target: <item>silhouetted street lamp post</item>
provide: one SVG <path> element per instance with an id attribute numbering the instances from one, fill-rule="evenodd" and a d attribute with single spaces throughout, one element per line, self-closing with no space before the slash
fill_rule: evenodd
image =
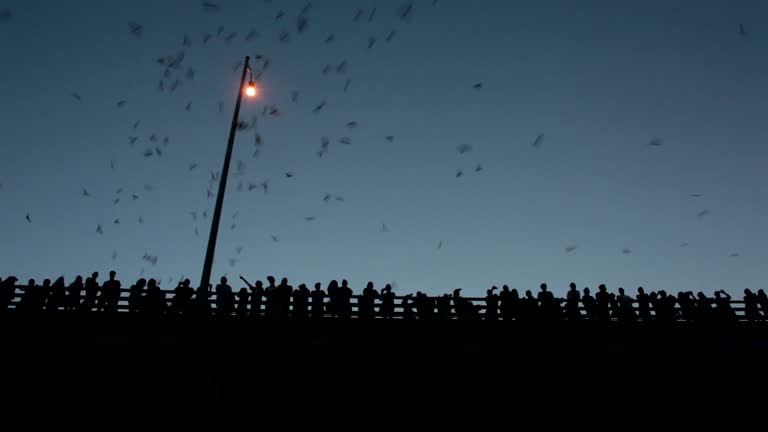
<path id="1" fill-rule="evenodd" d="M 212 223 L 206 253 L 200 286 L 203 289 L 207 289 L 210 279 L 222 209 L 233 147 L 237 128 L 239 120 L 239 114 L 243 92 L 249 97 L 255 97 L 257 94 L 257 89 L 253 80 L 252 75 L 247 87 L 245 85 L 246 74 L 250 71 L 249 60 L 249 56 L 246 56 L 243 69 L 230 131 L 225 156 L 214 213 L 212 219 Z"/>

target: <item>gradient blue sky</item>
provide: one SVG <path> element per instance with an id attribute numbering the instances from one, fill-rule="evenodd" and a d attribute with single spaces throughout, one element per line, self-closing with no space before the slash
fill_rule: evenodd
<path id="1" fill-rule="evenodd" d="M 491 283 L 533 290 L 542 280 L 561 293 L 571 280 L 582 286 L 699 290 L 761 288 L 764 279 L 766 190 L 768 86 L 768 1 L 596 1 L 504 1 L 416 0 L 410 22 L 397 18 L 400 1 L 313 1 L 307 32 L 297 36 L 294 22 L 305 1 L 218 0 L 221 12 L 204 14 L 198 1 L 1 1 L 13 16 L 0 23 L 0 184 L 0 273 L 27 278 L 66 276 L 116 269 L 126 284 L 140 275 L 159 278 L 168 289 L 183 275 L 198 283 L 211 219 L 194 221 L 188 212 L 212 211 L 214 201 L 206 196 L 211 170 L 220 171 L 239 75 L 232 67 L 246 55 L 264 54 L 273 60 L 263 77 L 261 98 L 244 102 L 241 119 L 259 115 L 257 129 L 265 141 L 260 159 L 253 159 L 253 131 L 239 134 L 232 163 L 242 159 L 246 168 L 242 176 L 230 175 L 213 276 L 288 277 L 293 284 L 346 278 L 357 291 L 370 279 L 379 286 L 395 280 L 399 291 L 445 292 L 461 286 L 470 295 L 482 295 Z M 184 33 L 193 36 L 180 76 L 184 84 L 174 93 L 156 91 L 164 70 L 154 59 L 181 51 Z M 142 156 L 152 134 L 171 139 L 160 158 Z M 240 34 L 231 44 L 217 37 L 202 45 L 203 32 L 215 33 L 219 24 Z M 258 183 L 269 178 L 270 192 L 237 190 L 238 181 Z M 348 60 L 348 74 L 321 74 L 324 65 Z M 280 106 L 280 118 L 259 116 L 265 103 Z M 316 158 L 322 135 L 332 140 L 327 156 Z M 129 34 L 129 21 L 145 25 L 141 39 Z M 325 193 L 344 196 L 345 201 L 322 202 Z M 243 37 L 253 27 L 261 36 L 247 43 Z M 474 151 L 459 156 L 456 147 L 471 143 Z M 279 32 L 291 31 L 291 43 L 279 43 Z M 182 76 L 188 66 L 198 71 L 192 82 Z M 327 109 L 315 115 L 311 108 L 327 99 Z M 159 258 L 154 266 L 141 259 L 146 252 Z M 352 22 L 357 8 L 365 9 L 363 20 Z M 352 138 L 352 146 L 337 143 L 342 135 Z M 664 139 L 661 148 L 647 145 L 654 138 Z M 531 145 L 539 134 L 545 134 L 540 148 Z M 383 40 L 392 29 L 398 32 L 389 44 Z M 300 91 L 298 104 L 289 99 L 293 90 Z M 372 23 L 366 19 L 372 7 L 378 8 Z M 374 48 L 366 48 L 370 36 L 378 38 Z M 134 148 L 128 144 L 131 135 L 140 137 Z M 279 8 L 287 15 L 274 23 Z M 336 42 L 323 43 L 334 32 Z"/>

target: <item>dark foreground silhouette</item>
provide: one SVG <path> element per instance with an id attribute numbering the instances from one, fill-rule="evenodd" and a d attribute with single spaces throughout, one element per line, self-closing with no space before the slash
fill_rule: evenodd
<path id="1" fill-rule="evenodd" d="M 330 282 L 324 291 L 319 281 L 311 291 L 304 283 L 295 288 L 284 278 L 277 285 L 274 277 L 268 275 L 266 287 L 260 280 L 252 283 L 241 277 L 245 286 L 235 292 L 223 276 L 215 287 L 192 289 L 189 279 L 180 282 L 173 290 L 162 290 L 155 279 L 140 279 L 125 289 L 112 270 L 107 281 L 100 283 L 96 272 L 84 280 L 79 276 L 67 286 L 62 276 L 53 282 L 46 278 L 39 286 L 33 278 L 24 285 L 19 285 L 15 277 L 0 278 L 0 314 L 27 315 L 84 315 L 125 313 L 147 318 L 168 317 L 189 319 L 213 316 L 220 319 L 287 320 L 355 319 L 364 321 L 376 319 L 488 321 L 539 323 L 564 321 L 619 322 L 625 323 L 642 322 L 670 323 L 679 321 L 727 324 L 738 321 L 761 322 L 768 317 L 768 298 L 763 288 L 754 293 L 749 289 L 744 290 L 743 300 L 734 300 L 723 290 L 715 292 L 712 298 L 703 293 L 683 292 L 669 294 L 664 291 L 646 293 L 641 286 L 633 299 L 621 287 L 617 293 L 610 292 L 601 284 L 593 297 L 589 288 L 579 291 L 572 282 L 565 298 L 556 298 L 546 284 L 541 284 L 535 296 L 529 289 L 521 296 L 517 289 L 491 287 L 484 298 L 462 297 L 461 289 L 433 298 L 421 292 L 399 296 L 394 294 L 389 284 L 379 292 L 370 281 L 359 295 L 355 295 L 346 280 Z"/>
<path id="2" fill-rule="evenodd" d="M 263 414 L 272 405 L 294 410 L 326 403 L 339 410 L 338 400 L 376 396 L 406 407 L 421 403 L 424 394 L 461 404 L 466 400 L 497 401 L 515 405 L 557 399 L 559 394 L 593 396 L 595 401 L 617 397 L 651 397 L 727 394 L 734 398 L 765 387 L 768 358 L 768 324 L 765 320 L 764 294 L 747 292 L 744 301 L 735 301 L 721 291 L 712 298 L 703 295 L 647 293 L 642 290 L 632 299 L 622 289 L 613 294 L 601 285 L 595 294 L 572 286 L 563 299 L 557 299 L 544 284 L 536 293 L 490 288 L 485 298 L 465 298 L 458 289 L 449 295 L 430 297 L 420 293 L 397 297 L 388 286 L 379 291 L 370 283 L 356 296 L 346 282 L 291 287 L 287 280 L 243 281 L 245 287 L 234 291 L 223 278 L 216 287 L 193 289 L 186 280 L 171 291 L 162 290 L 154 280 L 140 280 L 125 289 L 114 274 L 101 283 L 96 274 L 67 283 L 63 279 L 20 286 L 10 277 L 2 281 L 3 307 L 0 316 L 0 364 L 5 372 L 1 391 L 19 401 L 71 400 L 74 404 L 123 401 L 126 406 L 183 406 L 186 419 L 191 407 L 244 403 Z"/>

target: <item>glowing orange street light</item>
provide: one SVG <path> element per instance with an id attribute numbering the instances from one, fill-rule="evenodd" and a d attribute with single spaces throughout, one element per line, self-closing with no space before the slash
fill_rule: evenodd
<path id="1" fill-rule="evenodd" d="M 254 97 L 258 94 L 257 88 L 253 80 L 251 79 L 246 89 L 245 90 L 246 95 L 250 97 Z"/>

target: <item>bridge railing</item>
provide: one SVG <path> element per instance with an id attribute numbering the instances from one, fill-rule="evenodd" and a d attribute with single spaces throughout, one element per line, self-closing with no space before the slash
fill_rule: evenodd
<path id="1" fill-rule="evenodd" d="M 410 296 L 395 296 L 392 317 L 397 318 L 403 318 L 407 307 L 411 310 L 414 316 L 418 316 L 418 301 L 416 297 Z M 252 298 L 253 293 L 248 292 L 249 299 L 245 315 L 253 317 L 265 316 L 267 303 L 266 295 L 262 296 L 261 302 L 254 302 Z M 120 288 L 120 295 L 115 308 L 118 313 L 129 313 L 129 288 Z M 487 308 L 486 299 L 482 297 L 461 297 L 462 300 L 470 302 L 481 317 L 485 316 Z M 27 286 L 17 285 L 7 309 L 17 309 L 28 288 Z M 744 302 L 743 300 L 731 300 L 730 303 L 737 320 L 746 320 Z M 360 317 L 359 305 L 363 295 L 354 295 L 350 297 L 351 317 L 356 318 Z M 170 309 L 175 293 L 171 290 L 160 290 L 162 301 L 166 309 Z M 215 292 L 209 292 L 208 302 L 212 313 L 216 313 L 217 307 L 217 297 Z M 331 317 L 330 298 L 326 295 L 323 299 L 324 310 L 323 317 Z M 374 312 L 376 317 L 380 317 L 381 299 L 377 297 L 374 301 Z M 450 302 L 450 313 L 451 319 L 457 318 L 455 301 L 451 297 Z M 432 302 L 432 315 L 437 317 L 437 310 L 436 301 L 441 297 L 429 297 Z M 675 303 L 675 320 L 683 320 L 683 315 L 677 312 L 681 311 L 679 304 Z M 95 299 L 95 303 L 91 312 L 95 312 L 100 303 L 101 297 L 101 291 Z M 580 301 L 578 309 L 580 315 L 586 318 L 586 309 Z M 312 299 L 307 299 L 307 313 L 312 315 Z M 561 311 L 565 314 L 565 299 L 556 299 L 560 304 Z M 251 309 L 254 303 L 260 304 L 260 310 L 256 313 Z M 634 300 L 631 302 L 636 314 L 638 311 L 638 301 Z M 649 314 L 654 317 L 657 311 L 651 304 Z M 235 292 L 235 309 L 232 314 L 237 316 L 237 298 Z M 82 292 L 77 305 L 81 304 L 86 297 Z M 500 307 L 497 312 L 498 320 L 503 320 Z M 46 300 L 51 299 L 51 293 L 43 293 Z M 293 310 L 293 296 L 288 309 Z M 50 309 L 47 303 L 42 308 Z M 32 289 L 41 289 L 42 287 L 36 286 Z M 612 315 L 611 320 L 619 319 Z M 501 305 L 504 301 L 500 300 L 497 304 Z M 72 302 L 69 298 L 64 302 Z M 58 309 L 65 309 L 64 305 Z M 612 313 L 616 309 L 610 308 Z M 408 300 L 408 305 L 403 301 Z M 767 310 L 762 312 L 768 314 Z M 146 295 L 146 290 L 142 293 Z M 65 297 L 69 296 L 69 291 Z M 768 320 L 768 315 L 764 316 Z"/>

